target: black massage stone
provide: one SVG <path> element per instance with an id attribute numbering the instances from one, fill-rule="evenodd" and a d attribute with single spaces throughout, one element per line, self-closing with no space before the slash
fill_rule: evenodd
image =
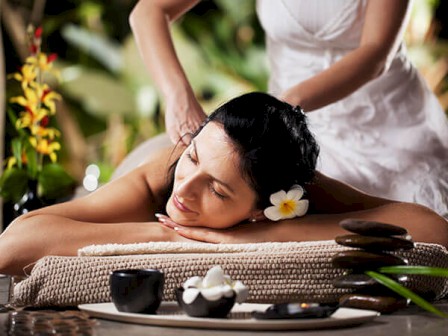
<path id="1" fill-rule="evenodd" d="M 367 236 L 371 236 L 386 237 L 398 235 L 403 235 L 407 234 L 407 230 L 404 228 L 390 224 L 383 223 L 371 221 L 358 220 L 354 219 L 345 219 L 339 223 L 341 227 L 348 231 L 362 235 Z"/>

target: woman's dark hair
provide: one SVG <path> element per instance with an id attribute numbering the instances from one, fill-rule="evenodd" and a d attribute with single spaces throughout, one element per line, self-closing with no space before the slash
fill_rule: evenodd
<path id="1" fill-rule="evenodd" d="M 303 186 L 313 180 L 319 151 L 319 146 L 308 128 L 306 117 L 299 107 L 294 107 L 265 93 L 254 92 L 239 96 L 222 105 L 211 114 L 196 134 L 209 122 L 214 122 L 223 125 L 225 131 L 233 143 L 241 158 L 240 167 L 242 174 L 258 195 L 257 208 L 263 209 L 270 205 L 269 198 L 271 194 L 281 190 L 288 191 L 295 183 Z"/>

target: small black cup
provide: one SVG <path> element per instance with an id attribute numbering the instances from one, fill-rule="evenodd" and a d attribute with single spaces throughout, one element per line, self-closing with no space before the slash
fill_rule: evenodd
<path id="1" fill-rule="evenodd" d="M 162 300 L 164 281 L 164 273 L 155 269 L 125 269 L 113 271 L 110 276 L 110 287 L 112 300 L 118 311 L 125 312 L 151 314 L 155 314 Z"/>

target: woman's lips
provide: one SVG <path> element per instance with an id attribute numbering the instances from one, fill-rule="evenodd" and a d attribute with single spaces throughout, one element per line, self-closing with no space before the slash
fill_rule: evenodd
<path id="1" fill-rule="evenodd" d="M 174 194 L 173 197 L 173 202 L 176 208 L 181 211 L 184 212 L 194 212 L 191 210 L 182 203 L 177 196 L 177 195 Z"/>

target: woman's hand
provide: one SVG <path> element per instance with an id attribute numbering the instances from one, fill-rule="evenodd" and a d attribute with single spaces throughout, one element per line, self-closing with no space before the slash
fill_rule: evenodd
<path id="1" fill-rule="evenodd" d="M 215 229 L 204 227 L 189 227 L 183 226 L 173 221 L 165 215 L 157 214 L 160 223 L 161 223 L 175 231 L 180 235 L 184 237 L 192 240 L 210 243 L 232 243 L 236 244 L 241 243 L 271 242 L 276 241 L 283 241 L 280 229 L 283 227 L 276 222 L 265 221 L 252 223 L 250 222 L 241 224 L 225 229 Z"/>
<path id="2" fill-rule="evenodd" d="M 168 99 L 165 113 L 165 124 L 166 130 L 171 140 L 174 144 L 181 143 L 188 147 L 191 137 L 185 135 L 194 133 L 205 119 L 206 115 L 196 98 L 191 93 L 183 100 L 178 98 Z"/>

